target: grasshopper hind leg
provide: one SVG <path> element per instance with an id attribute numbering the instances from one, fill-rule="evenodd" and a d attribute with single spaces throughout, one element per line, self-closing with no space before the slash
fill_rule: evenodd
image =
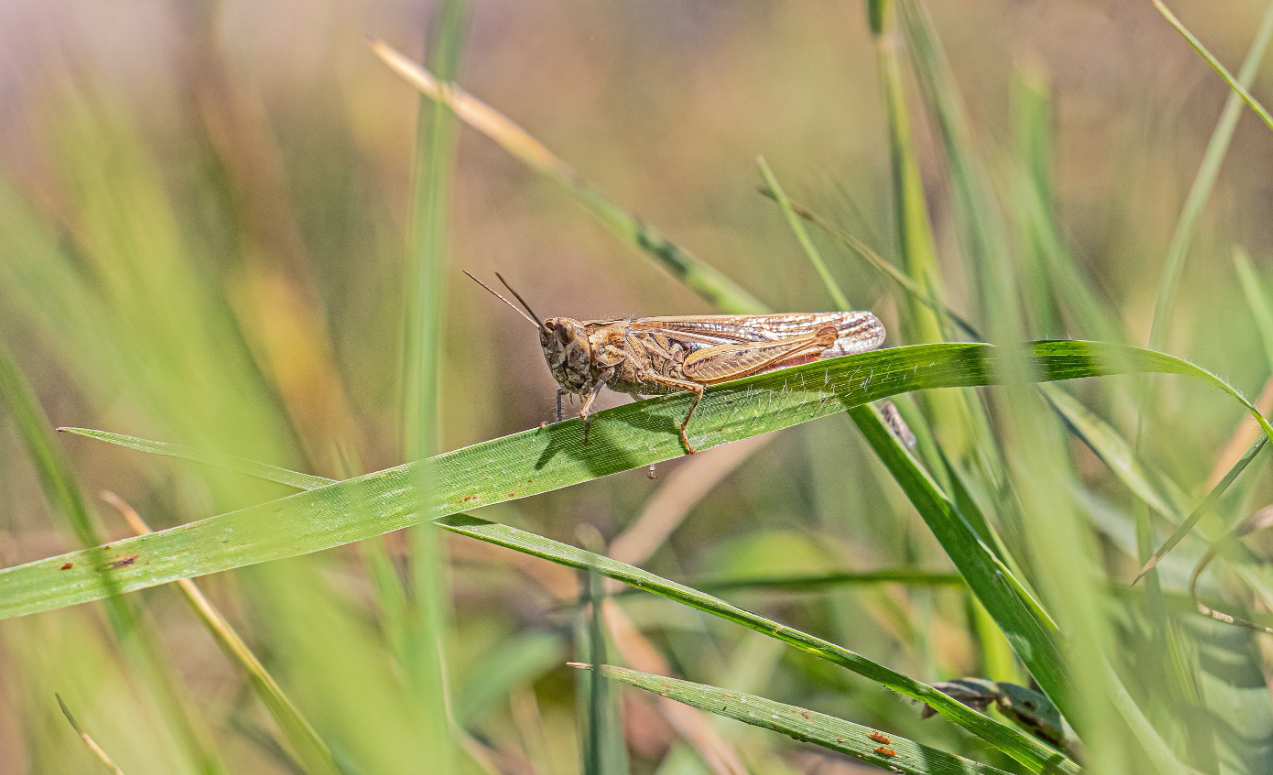
<path id="1" fill-rule="evenodd" d="M 696 385 L 692 388 L 687 388 L 688 392 L 693 392 L 695 396 L 688 411 L 679 428 L 680 437 L 689 455 L 697 454 L 697 450 L 693 447 L 688 438 L 686 431 L 688 424 L 704 395 L 705 389 L 703 385 Z"/>

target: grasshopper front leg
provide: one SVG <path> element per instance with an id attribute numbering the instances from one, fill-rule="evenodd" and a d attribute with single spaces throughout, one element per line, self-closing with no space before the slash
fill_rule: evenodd
<path id="1" fill-rule="evenodd" d="M 599 380 L 587 396 L 583 404 L 579 417 L 583 421 L 584 427 L 584 444 L 588 443 L 590 424 L 590 420 L 589 416 L 591 407 L 601 390 L 606 384 L 604 380 Z"/>
<path id="2" fill-rule="evenodd" d="M 561 422 L 563 418 L 562 403 L 562 399 L 563 395 L 569 392 L 565 388 L 558 386 L 556 393 L 556 421 Z"/>

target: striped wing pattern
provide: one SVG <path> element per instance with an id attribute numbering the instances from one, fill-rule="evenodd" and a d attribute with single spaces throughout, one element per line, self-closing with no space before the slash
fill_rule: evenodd
<path id="1" fill-rule="evenodd" d="M 725 315 L 679 316 L 639 318 L 632 322 L 633 331 L 648 330 L 670 334 L 693 350 L 725 344 L 775 342 L 811 336 L 826 326 L 834 326 L 838 332 L 834 345 L 821 352 L 818 358 L 828 358 L 873 350 L 881 346 L 885 337 L 885 328 L 872 313 L 865 311 L 790 313 L 755 315 Z"/>

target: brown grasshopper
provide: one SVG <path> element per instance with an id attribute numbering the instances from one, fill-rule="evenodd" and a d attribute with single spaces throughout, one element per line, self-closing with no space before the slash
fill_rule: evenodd
<path id="1" fill-rule="evenodd" d="M 557 420 L 562 420 L 561 397 L 568 392 L 585 397 L 579 416 L 584 422 L 584 439 L 587 443 L 589 410 L 603 386 L 638 398 L 684 391 L 695 395 L 680 428 L 680 437 L 689 455 L 696 452 L 685 432 L 707 386 L 826 358 L 868 351 L 879 347 L 885 339 L 885 328 L 870 311 L 735 315 L 673 316 L 584 321 L 566 317 L 539 318 L 524 300 L 497 272 L 496 276 L 526 309 L 522 310 L 468 272 L 464 273 L 528 320 L 539 330 L 540 342 L 551 373 L 558 383 Z"/>

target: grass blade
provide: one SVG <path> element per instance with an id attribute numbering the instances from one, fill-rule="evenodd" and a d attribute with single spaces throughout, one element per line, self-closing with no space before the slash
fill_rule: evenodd
<path id="1" fill-rule="evenodd" d="M 330 749 L 230 623 L 190 579 L 181 579 L 176 583 L 186 601 L 209 633 L 213 636 L 225 655 L 245 673 L 252 689 L 272 716 L 309 775 L 344 775 Z M 108 492 L 102 496 L 122 514 L 136 533 L 142 535 L 152 533 L 151 529 L 134 509 L 116 495 Z"/>
<path id="2" fill-rule="evenodd" d="M 1239 248 L 1234 251 L 1234 264 L 1245 297 L 1256 324 L 1269 366 L 1273 369 L 1273 303 L 1264 284 L 1246 252 Z"/>
<path id="3" fill-rule="evenodd" d="M 1209 142 L 1185 202 L 1168 250 L 1158 288 L 1148 347 L 1159 350 L 1166 337 L 1166 328 L 1172 312 L 1189 245 L 1199 216 L 1212 191 L 1241 114 L 1241 100 L 1247 100 L 1268 124 L 1268 114 L 1251 99 L 1245 88 L 1253 82 L 1273 32 L 1273 3 L 1266 12 L 1236 82 L 1224 69 L 1192 36 L 1160 0 L 1151 0 L 1159 10 L 1229 82 L 1235 93 L 1230 94 Z"/>
<path id="4" fill-rule="evenodd" d="M 107 559 L 135 559 L 114 573 L 124 591 L 329 548 L 405 527 L 415 521 L 534 495 L 683 455 L 676 430 L 691 397 L 674 395 L 609 409 L 593 416 L 590 445 L 583 445 L 581 422 L 572 420 L 495 439 L 431 458 L 436 474 L 431 508 L 419 514 L 415 481 L 420 463 L 407 464 L 112 545 Z M 955 343 L 892 348 L 809 364 L 720 385 L 707 391 L 691 426 L 696 446 L 704 449 L 833 414 L 910 390 L 994 384 L 997 353 L 989 344 Z M 78 552 L 0 571 L 0 619 L 101 598 L 108 591 L 86 563 L 89 554 Z M 1167 355 L 1088 342 L 1037 342 L 1028 349 L 1038 379 L 1058 380 L 1118 373 L 1130 363 L 1139 369 L 1197 377 L 1229 393 L 1254 412 L 1239 393 L 1202 369 Z M 1260 417 L 1266 435 L 1273 431 Z"/>
<path id="5" fill-rule="evenodd" d="M 49 430 L 50 425 L 33 391 L 6 346 L 0 342 L 0 403 L 9 410 L 36 469 L 41 485 L 50 504 L 66 518 L 84 549 L 78 553 L 80 568 L 101 591 L 98 599 L 104 599 L 111 627 L 132 672 L 153 695 L 165 712 L 194 769 L 207 775 L 218 775 L 225 771 L 214 743 L 196 709 L 189 703 L 152 634 L 140 625 L 134 612 L 122 597 L 123 585 L 116 575 L 119 560 L 111 561 L 103 547 L 90 509 L 65 457 L 56 446 Z"/>
<path id="6" fill-rule="evenodd" d="M 1021 732 L 982 715 L 933 688 L 837 645 L 737 607 L 722 600 L 627 564 L 515 528 L 460 514 L 437 520 L 438 525 L 453 532 L 512 549 L 570 567 L 593 572 L 719 617 L 790 644 L 810 654 L 832 662 L 913 699 L 925 703 L 935 711 L 994 745 L 1036 772 L 1077 772 L 1075 765 L 1059 753 Z"/>
<path id="7" fill-rule="evenodd" d="M 1166 19 L 1212 67 L 1226 82 L 1230 87 L 1264 122 L 1268 126 L 1273 130 L 1273 117 L 1248 91 L 1245 84 L 1239 79 L 1235 79 L 1228 71 L 1182 23 L 1166 6 L 1161 0 L 1150 0 Z"/>
<path id="8" fill-rule="evenodd" d="M 481 101 L 471 96 L 457 85 L 441 82 L 431 73 L 381 41 L 372 41 L 373 50 L 386 64 L 428 98 L 447 105 L 462 121 L 491 139 L 532 169 L 561 186 L 571 197 L 624 242 L 651 255 L 696 293 L 723 311 L 737 313 L 753 312 L 764 305 L 723 274 L 684 249 L 672 243 L 655 229 L 610 203 L 598 189 L 519 126 Z"/>
<path id="9" fill-rule="evenodd" d="M 176 458 L 213 466 L 284 485 L 300 490 L 307 490 L 328 485 L 337 480 L 302 473 L 234 456 L 206 452 L 185 445 L 148 440 L 132 436 L 97 430 L 74 427 L 60 427 L 57 431 L 103 441 L 140 452 Z"/>
<path id="10" fill-rule="evenodd" d="M 900 584 L 910 586 L 965 586 L 966 582 L 958 573 L 904 569 L 810 574 L 778 576 L 693 580 L 686 585 L 705 592 L 766 591 L 814 592 L 836 587 L 887 584 Z"/>
<path id="11" fill-rule="evenodd" d="M 1148 559 L 1132 583 L 1136 583 L 1147 573 L 1155 568 L 1161 561 L 1193 528 L 1211 509 L 1228 488 L 1263 449 L 1269 440 L 1268 436 L 1261 436 L 1225 475 L 1163 544 Z"/>
<path id="12" fill-rule="evenodd" d="M 125 775 L 124 771 L 116 764 L 106 752 L 78 723 L 59 693 L 55 697 L 62 712 L 69 724 L 97 759 L 114 775 Z"/>
<path id="13" fill-rule="evenodd" d="M 436 453 L 440 437 L 438 399 L 442 351 L 448 241 L 448 214 L 459 128 L 451 109 L 422 97 L 418 101 L 411 221 L 408 240 L 406 281 L 408 290 L 404 313 L 402 407 L 403 459 L 418 460 Z M 449 717 L 444 644 L 450 616 L 449 568 L 436 532 L 424 524 L 410 530 L 410 576 L 415 592 L 410 596 L 403 627 L 404 649 L 398 656 L 420 712 L 418 726 L 438 772 L 448 774 L 456 771 L 457 754 Z M 453 82 L 458 75 L 467 11 L 466 0 L 445 0 L 437 6 L 434 34 L 429 37 L 432 63 L 444 82 Z M 433 469 L 428 464 L 418 467 L 417 497 L 421 512 L 427 506 L 434 483 Z"/>
<path id="14" fill-rule="evenodd" d="M 574 663 L 577 668 L 600 671 L 604 676 L 719 715 L 785 734 L 797 740 L 808 742 L 839 752 L 872 766 L 910 775 L 951 775 L 962 774 L 1007 775 L 1005 771 L 937 750 L 894 735 L 885 735 L 877 730 L 832 716 L 777 702 L 754 695 L 609 665 L 594 666 Z"/>
<path id="15" fill-rule="evenodd" d="M 875 45 L 876 61 L 887 116 L 894 219 L 896 223 L 898 252 L 907 275 L 924 290 L 924 297 L 941 298 L 942 281 L 938 268 L 932 227 L 927 214 L 926 199 L 907 108 L 896 35 L 886 0 L 870 0 L 867 9 Z M 945 338 L 939 310 L 908 303 L 904 333 L 909 341 L 941 341 Z"/>
<path id="16" fill-rule="evenodd" d="M 1111 427 L 1062 389 L 1049 385 L 1039 387 L 1047 400 L 1079 439 L 1084 442 L 1129 489 L 1156 512 L 1173 521 L 1177 519 L 1185 497 L 1165 478 L 1143 465 L 1135 456 L 1130 445 Z"/>
<path id="17" fill-rule="evenodd" d="M 757 165 L 769 190 L 782 209 L 790 227 L 796 236 L 838 309 L 845 311 L 851 310 L 852 306 L 840 287 L 830 272 L 800 219 L 793 209 L 792 205 L 763 157 L 757 157 Z"/>

